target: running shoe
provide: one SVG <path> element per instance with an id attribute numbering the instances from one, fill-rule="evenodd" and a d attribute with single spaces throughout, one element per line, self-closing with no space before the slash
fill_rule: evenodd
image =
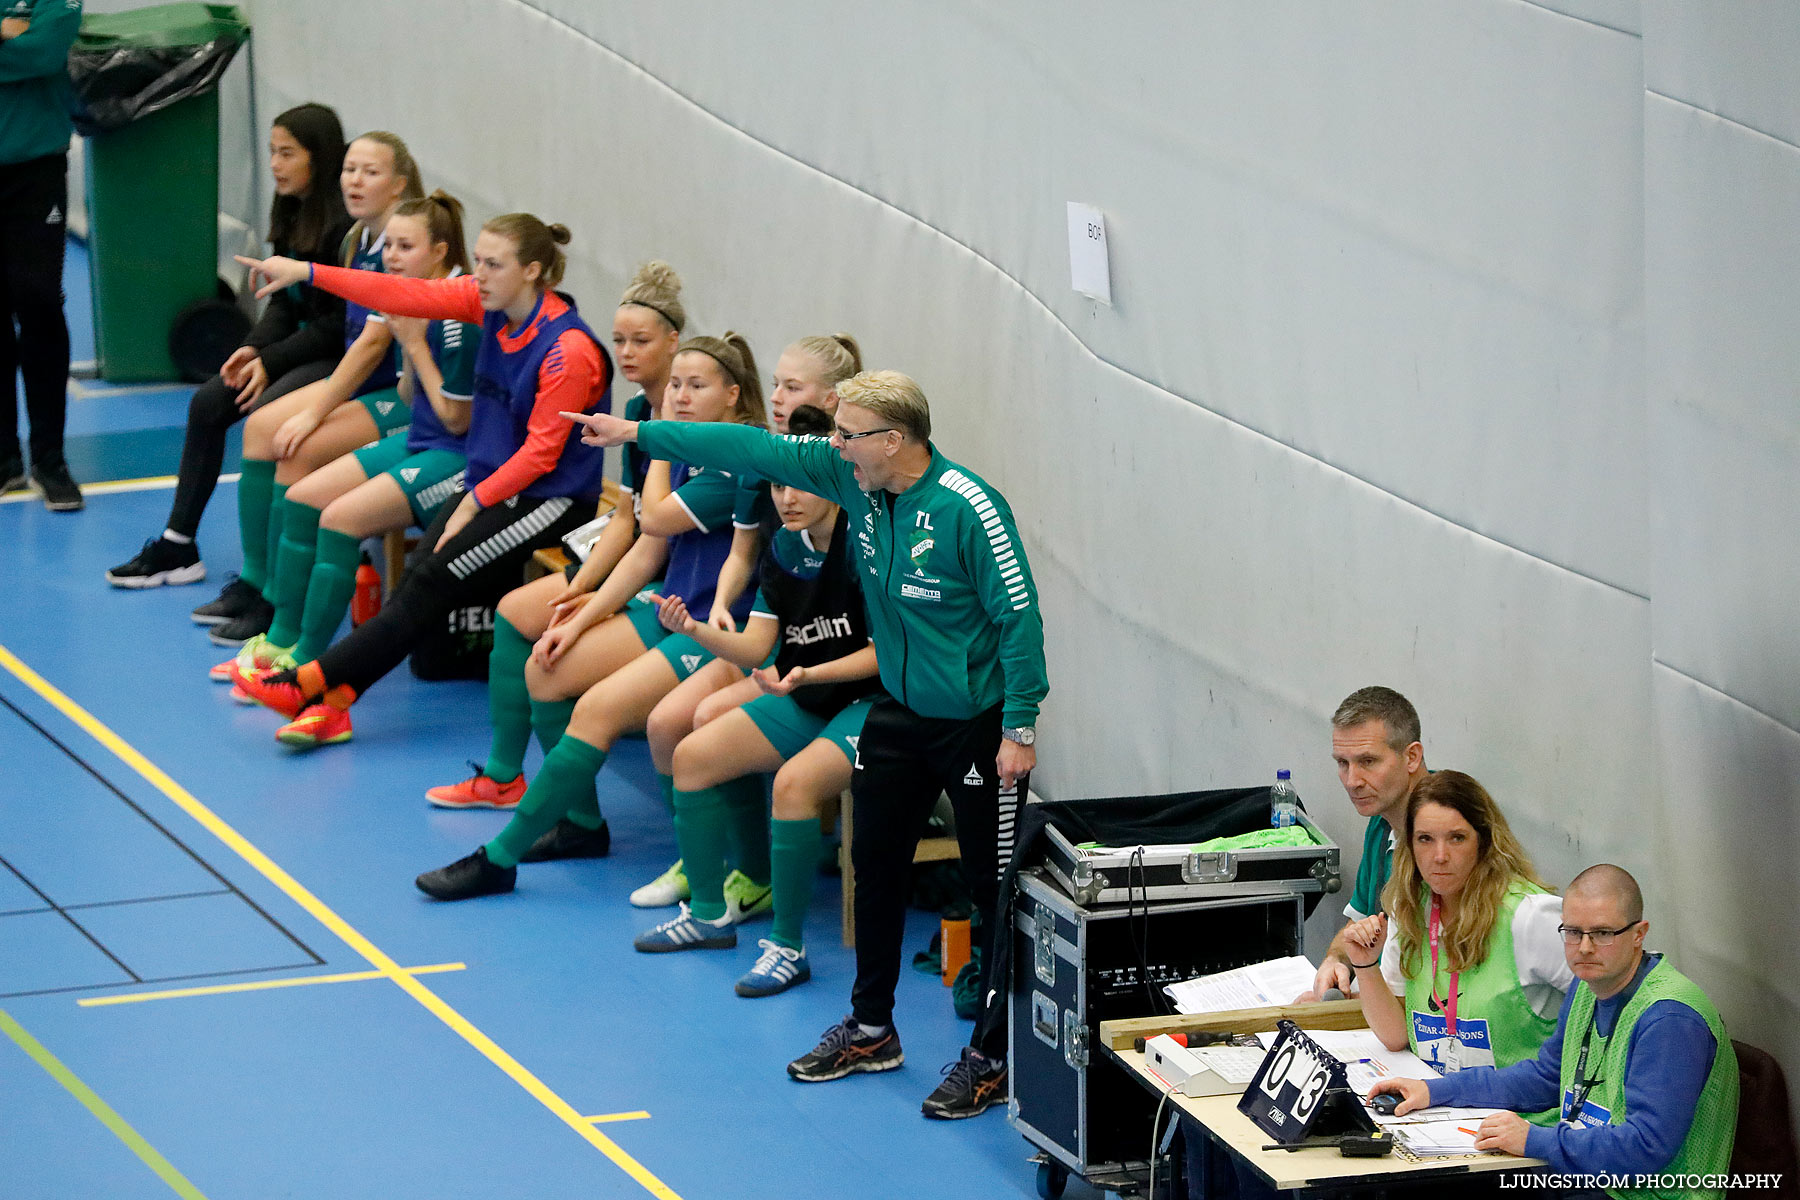
<path id="1" fill-rule="evenodd" d="M 64 462 L 33 465 L 32 479 L 41 495 L 45 507 L 51 512 L 80 511 L 85 503 L 80 487 L 73 478 Z"/>
<path id="2" fill-rule="evenodd" d="M 811 973 L 804 949 L 792 949 L 765 938 L 757 942 L 762 952 L 753 967 L 736 982 L 735 991 L 739 997 L 758 998 L 774 995 L 810 980 Z"/>
<path id="3" fill-rule="evenodd" d="M 432 787 L 424 793 L 429 803 L 437 807 L 449 809 L 490 809 L 506 811 L 514 810 L 526 791 L 527 783 L 522 774 L 505 783 L 497 782 L 485 773 L 483 765 L 470 762 L 470 766 L 475 772 L 472 777 L 455 784 Z"/>
<path id="4" fill-rule="evenodd" d="M 292 720 L 299 716 L 309 700 L 297 683 L 280 679 L 289 671 L 259 671 L 237 674 L 232 695 L 241 702 L 260 704 Z"/>
<path id="5" fill-rule="evenodd" d="M 159 537 L 146 541 L 138 554 L 126 562 L 110 569 L 104 575 L 112 586 L 130 589 L 144 589 L 167 585 L 184 585 L 199 582 L 205 578 L 206 571 L 194 542 L 178 543 Z"/>
<path id="6" fill-rule="evenodd" d="M 689 882 L 683 870 L 682 860 L 677 860 L 672 866 L 654 880 L 632 892 L 628 899 L 633 906 L 646 908 L 665 907 L 690 899 Z"/>
<path id="7" fill-rule="evenodd" d="M 539 837 L 521 858 L 521 862 L 533 863 L 566 859 L 598 858 L 607 856 L 610 851 L 610 831 L 604 820 L 598 828 L 590 829 L 565 818 L 559 818 L 554 826 Z"/>
<path id="8" fill-rule="evenodd" d="M 452 901 L 513 891 L 516 883 L 516 867 L 499 867 L 489 862 L 484 847 L 479 847 L 475 852 L 442 868 L 421 874 L 415 880 L 416 887 L 437 900 Z"/>
<path id="9" fill-rule="evenodd" d="M 208 631 L 208 639 L 216 645 L 225 646 L 241 646 L 253 638 L 265 635 L 272 624 L 274 616 L 274 606 L 259 594 L 246 613 L 211 626 Z"/>
<path id="10" fill-rule="evenodd" d="M 196 624 L 211 626 L 230 621 L 245 614 L 262 598 L 260 591 L 234 574 L 215 600 L 195 608 L 191 613 L 191 618 Z"/>
<path id="11" fill-rule="evenodd" d="M 975 1116 L 989 1108 L 1006 1102 L 1008 1073 L 1006 1061 L 988 1059 L 972 1047 L 964 1047 L 958 1060 L 943 1068 L 944 1080 L 921 1105 L 924 1116 L 940 1119 L 962 1119 Z"/>
<path id="12" fill-rule="evenodd" d="M 866 1037 L 853 1017 L 846 1017 L 844 1021 L 828 1029 L 817 1046 L 806 1055 L 788 1064 L 787 1071 L 793 1079 L 803 1082 L 820 1082 L 838 1079 L 853 1073 L 888 1071 L 900 1067 L 905 1059 L 896 1028 L 889 1026 L 884 1033 Z"/>
<path id="13" fill-rule="evenodd" d="M 716 923 L 695 918 L 686 904 L 681 904 L 677 916 L 661 923 L 634 939 L 634 947 L 638 952 L 659 953 L 698 949 L 729 949 L 737 946 L 737 931 L 727 916 Z"/>
<path id="14" fill-rule="evenodd" d="M 12 457 L 0 464 L 0 494 L 26 490 L 30 487 L 30 476 L 20 458 Z"/>
<path id="15" fill-rule="evenodd" d="M 284 648 L 271 644 L 265 635 L 258 635 L 243 644 L 237 654 L 209 669 L 209 678 L 215 682 L 236 684 L 239 675 L 260 671 L 279 671 L 293 669 L 296 665 L 291 648 Z"/>
<path id="16" fill-rule="evenodd" d="M 757 884 L 741 871 L 734 869 L 724 881 L 723 890 L 729 919 L 736 924 L 772 910 L 772 886 Z"/>
<path id="17" fill-rule="evenodd" d="M 303 749 L 346 742 L 352 739 L 353 733 L 349 712 L 323 703 L 316 703 L 306 708 L 292 721 L 277 731 L 276 740 L 287 746 Z"/>

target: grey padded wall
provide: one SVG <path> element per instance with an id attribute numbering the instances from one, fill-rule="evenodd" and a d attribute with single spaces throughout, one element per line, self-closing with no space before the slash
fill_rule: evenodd
<path id="1" fill-rule="evenodd" d="M 1325 719 L 1344 693 L 1369 681 L 1399 686 L 1421 707 L 1430 762 L 1468 770 L 1489 785 L 1553 883 L 1596 859 L 1623 862 L 1647 881 L 1655 937 L 1719 997 L 1734 1027 L 1800 1066 L 1774 980 L 1791 977 L 1794 739 L 1793 645 L 1773 622 L 1798 556 L 1779 536 L 1793 507 L 1790 299 L 1794 100 L 1780 85 L 1800 16 L 1759 8 L 1770 28 L 1739 28 L 1620 0 L 1153 3 L 1111 11 L 1017 0 L 645 6 L 587 0 L 453 0 L 433 5 L 255 4 L 259 112 L 325 99 L 354 127 L 388 126 L 409 138 L 430 184 L 461 194 L 475 215 L 526 207 L 577 231 L 569 283 L 599 322 L 636 261 L 665 256 L 684 273 L 696 330 L 744 329 L 767 362 L 793 337 L 843 328 L 862 336 L 872 364 L 909 370 L 931 395 L 940 444 L 1004 491 L 1020 518 L 1045 607 L 1052 686 L 1036 790 L 1058 798 L 1257 782 L 1284 765 L 1353 863 L 1361 834 L 1331 772 Z M 1104 208 L 1113 255 L 1114 308 L 1068 290 L 1064 205 L 1072 199 Z M 1781 896 L 1772 928 L 1750 918 L 1761 896 Z M 1759 849 L 1740 863 L 1731 851 L 1753 821 Z"/>

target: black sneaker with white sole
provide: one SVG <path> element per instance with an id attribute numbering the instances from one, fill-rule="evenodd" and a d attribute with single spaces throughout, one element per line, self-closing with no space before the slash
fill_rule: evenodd
<path id="1" fill-rule="evenodd" d="M 21 460 L 17 458 L 9 458 L 0 464 L 0 494 L 26 490 L 30 487 L 30 477 Z"/>
<path id="2" fill-rule="evenodd" d="M 871 1037 L 864 1035 L 854 1017 L 846 1017 L 844 1021 L 828 1029 L 817 1046 L 806 1055 L 788 1064 L 787 1071 L 793 1079 L 803 1082 L 819 1082 L 839 1079 L 853 1073 L 882 1072 L 900 1067 L 905 1059 L 896 1028 L 889 1026 L 884 1032 Z"/>
<path id="3" fill-rule="evenodd" d="M 69 472 L 65 462 L 34 465 L 31 473 L 33 482 L 42 496 L 45 507 L 52 512 L 80 511 L 86 505 L 80 488 Z"/>
<path id="4" fill-rule="evenodd" d="M 965 1047 L 959 1059 L 943 1069 L 944 1080 L 921 1105 L 924 1116 L 940 1119 L 961 1119 L 975 1116 L 993 1106 L 1004 1103 L 1007 1098 L 1008 1071 L 1006 1061 L 989 1059 L 970 1047 Z"/>
<path id="5" fill-rule="evenodd" d="M 539 837 L 521 857 L 520 862 L 533 863 L 569 859 L 606 857 L 610 851 L 610 830 L 605 822 L 595 829 L 589 829 L 565 818 L 559 818 L 554 826 Z"/>
<path id="6" fill-rule="evenodd" d="M 241 615 L 211 626 L 208 631 L 208 637 L 213 644 L 226 647 L 239 646 L 254 637 L 267 633 L 272 623 L 274 612 L 274 606 L 259 594 L 248 610 Z"/>
<path id="7" fill-rule="evenodd" d="M 249 613 L 262 598 L 260 590 L 233 575 L 221 591 L 217 599 L 192 610 L 191 617 L 196 624 L 207 626 L 218 625 Z"/>
<path id="8" fill-rule="evenodd" d="M 158 537 L 147 541 L 136 557 L 105 572 L 107 581 L 116 588 L 143 589 L 167 585 L 182 585 L 195 583 L 205 579 L 205 568 L 194 543 L 177 543 Z"/>

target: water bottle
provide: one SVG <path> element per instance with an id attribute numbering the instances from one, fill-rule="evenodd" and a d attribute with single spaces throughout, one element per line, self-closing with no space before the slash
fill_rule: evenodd
<path id="1" fill-rule="evenodd" d="M 1297 795 L 1291 782 L 1290 770 L 1280 768 L 1277 772 L 1276 781 L 1271 792 L 1271 827 L 1295 826 L 1299 821 L 1299 808 Z"/>
<path id="2" fill-rule="evenodd" d="M 382 581 L 379 573 L 374 566 L 368 553 L 364 551 L 354 577 L 355 585 L 351 603 L 352 626 L 359 626 L 378 614 L 382 605 Z"/>

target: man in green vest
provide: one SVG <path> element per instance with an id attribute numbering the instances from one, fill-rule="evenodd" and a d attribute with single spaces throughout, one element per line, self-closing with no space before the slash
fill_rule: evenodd
<path id="1" fill-rule="evenodd" d="M 1355 690 L 1339 705 L 1332 718 L 1332 753 L 1340 782 L 1359 817 L 1366 819 L 1362 853 L 1351 897 L 1343 907 L 1347 922 L 1356 922 L 1381 911 L 1380 896 L 1390 875 L 1396 831 L 1404 824 L 1406 804 L 1414 784 L 1428 773 L 1422 748 L 1420 720 L 1414 706 L 1396 690 L 1378 685 Z M 1340 929 L 1320 964 L 1312 989 L 1296 998 L 1299 1003 L 1316 1001 L 1332 988 L 1349 997 L 1354 979 Z"/>
<path id="2" fill-rule="evenodd" d="M 1647 931 L 1639 886 L 1628 872 L 1603 863 L 1577 875 L 1564 896 L 1562 934 L 1567 960 L 1578 981 L 1566 998 L 1555 1031 L 1536 1057 L 1503 1069 L 1475 1068 L 1436 1080 L 1385 1079 L 1370 1091 L 1400 1093 L 1399 1115 L 1427 1105 L 1503 1108 L 1479 1125 L 1476 1148 L 1545 1159 L 1554 1174 L 1591 1177 L 1609 1196 L 1720 1197 L 1733 1146 L 1739 1097 L 1737 1057 L 1717 1011 L 1700 989 L 1659 955 L 1643 952 Z M 1560 1109 L 1560 1121 L 1548 1128 L 1529 1124 L 1518 1113 Z"/>

